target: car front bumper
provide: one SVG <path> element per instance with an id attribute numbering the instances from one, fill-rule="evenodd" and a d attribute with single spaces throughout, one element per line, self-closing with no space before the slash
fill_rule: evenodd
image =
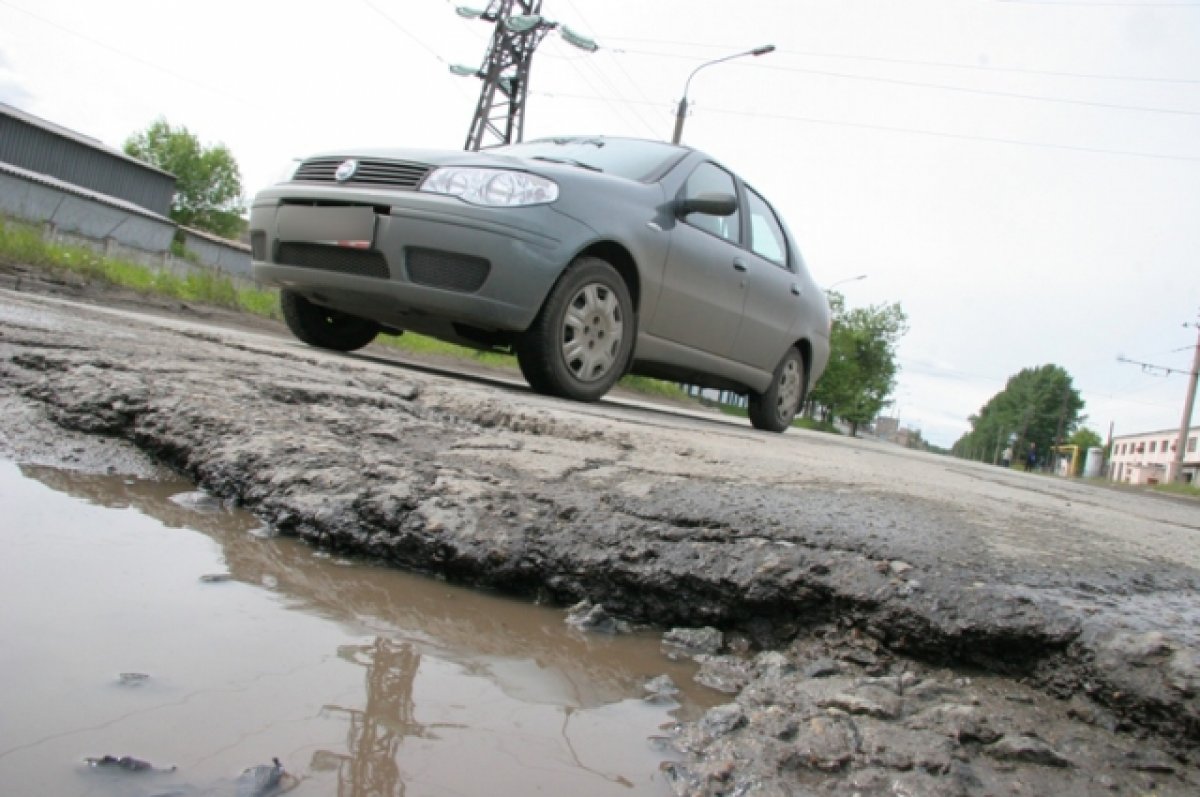
<path id="1" fill-rule="evenodd" d="M 546 205 L 515 208 L 478 207 L 452 197 L 414 192 L 388 192 L 287 184 L 259 193 L 250 212 L 253 276 L 261 282 L 293 290 L 320 304 L 396 327 L 417 326 L 412 319 L 429 316 L 482 329 L 514 331 L 528 328 L 554 282 L 593 233 L 588 227 Z"/>

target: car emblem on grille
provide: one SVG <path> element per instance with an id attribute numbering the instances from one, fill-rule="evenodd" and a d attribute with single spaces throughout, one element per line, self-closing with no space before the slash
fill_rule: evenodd
<path id="1" fill-rule="evenodd" d="M 356 172 L 359 164 L 356 160 L 350 159 L 341 163 L 337 168 L 334 175 L 337 182 L 345 182 L 352 178 Z"/>

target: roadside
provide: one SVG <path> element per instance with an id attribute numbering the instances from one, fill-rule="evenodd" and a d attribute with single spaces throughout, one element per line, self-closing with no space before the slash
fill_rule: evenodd
<path id="1" fill-rule="evenodd" d="M 157 319 L 50 301 L 23 291 L 0 293 L 0 364 L 4 457 L 51 447 L 61 431 L 122 442 L 186 474 L 207 490 L 249 508 L 279 531 L 323 547 L 563 605 L 586 599 L 621 618 L 663 626 L 721 627 L 720 642 L 701 646 L 702 676 L 739 697 L 666 741 L 690 757 L 672 768 L 679 793 L 721 794 L 752 786 L 772 794 L 851 786 L 867 794 L 925 793 L 930 794 L 1047 793 L 1195 793 L 1200 552 L 1196 508 L 802 431 L 774 437 L 727 424 L 565 403 L 527 393 L 298 347 L 266 328 L 257 337 L 217 327 L 170 302 L 155 308 Z"/>
<path id="2" fill-rule="evenodd" d="M 17 223 L 0 221 L 0 287 L 32 291 L 161 313 L 184 315 L 227 326 L 288 334 L 279 314 L 277 292 L 234 281 L 220 272 L 200 270 L 183 278 L 134 263 L 108 258 L 84 247 L 47 243 L 35 229 Z M 403 336 L 383 336 L 367 350 L 384 350 L 436 366 L 447 366 L 480 374 L 520 375 L 514 358 L 504 354 L 476 351 L 411 333 Z M 613 389 L 613 394 L 716 413 L 717 409 L 688 396 L 675 384 L 628 375 Z M 739 415 L 733 407 L 725 410 Z"/>

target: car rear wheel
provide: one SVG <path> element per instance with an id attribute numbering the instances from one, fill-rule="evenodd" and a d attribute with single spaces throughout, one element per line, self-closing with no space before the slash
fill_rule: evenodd
<path id="1" fill-rule="evenodd" d="M 795 348 L 790 348 L 775 370 L 771 384 L 764 393 L 750 393 L 748 404 L 748 414 L 752 424 L 757 429 L 781 433 L 790 426 L 803 400 L 807 386 L 807 375 L 803 359 Z"/>
<path id="2" fill-rule="evenodd" d="M 291 332 L 300 340 L 312 346 L 346 352 L 353 351 L 364 347 L 373 341 L 380 331 L 379 325 L 370 320 L 354 316 L 320 306 L 289 290 L 282 290 L 280 296 L 281 309 L 286 324 Z"/>
<path id="3" fill-rule="evenodd" d="M 522 373 L 535 391 L 582 401 L 594 401 L 606 394 L 626 370 L 633 344 L 636 324 L 628 288 L 616 270 L 606 261 L 592 257 L 581 257 L 570 266 L 551 291 L 533 324 L 517 341 L 516 352 Z"/>

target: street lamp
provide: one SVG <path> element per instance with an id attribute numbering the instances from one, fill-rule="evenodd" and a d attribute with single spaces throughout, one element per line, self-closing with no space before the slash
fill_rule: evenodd
<path id="1" fill-rule="evenodd" d="M 688 105 L 687 95 L 691 80 L 697 72 L 708 66 L 746 56 L 759 56 L 775 51 L 775 45 L 765 45 L 747 51 L 738 53 L 703 63 L 696 67 L 691 73 L 686 81 L 682 99 L 679 102 L 673 136 L 672 143 L 680 144 L 683 125 Z"/>
<path id="2" fill-rule="evenodd" d="M 825 288 L 825 292 L 828 293 L 838 286 L 850 282 L 859 281 L 867 278 L 868 274 L 861 274 L 856 276 L 851 277 L 840 280 Z"/>

